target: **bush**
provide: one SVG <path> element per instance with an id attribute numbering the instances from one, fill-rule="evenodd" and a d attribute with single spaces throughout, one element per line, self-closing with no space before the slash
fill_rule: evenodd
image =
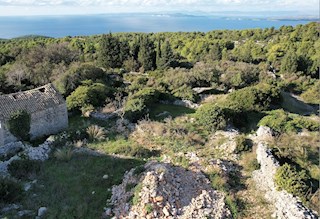
<path id="1" fill-rule="evenodd" d="M 249 139 L 247 139 L 244 135 L 240 135 L 235 138 L 236 144 L 236 148 L 235 153 L 240 153 L 245 151 L 249 151 L 250 149 L 250 145 L 251 147 Z"/>
<path id="2" fill-rule="evenodd" d="M 228 88 L 232 87 L 237 89 L 246 87 L 258 81 L 259 79 L 259 68 L 254 65 L 241 62 L 222 62 L 222 69 L 224 73 L 221 77 L 221 82 L 225 84 Z"/>
<path id="3" fill-rule="evenodd" d="M 252 87 L 248 87 L 235 91 L 228 95 L 224 104 L 225 107 L 232 110 L 236 112 L 253 111 L 261 112 L 261 111 L 269 109 L 272 104 L 278 104 L 280 100 L 280 90 L 277 88 L 270 85 L 264 84 L 260 84 Z"/>
<path id="4" fill-rule="evenodd" d="M 195 117 L 199 125 L 203 126 L 204 129 L 210 132 L 212 132 L 219 129 L 224 129 L 226 126 L 226 122 L 224 110 L 218 106 L 214 104 L 210 103 L 206 104 L 205 104 L 198 109 L 197 110 L 195 114 Z"/>
<path id="5" fill-rule="evenodd" d="M 106 86 L 106 85 L 99 83 L 94 83 L 90 85 L 89 81 L 87 84 L 88 85 L 84 85 L 80 86 L 73 92 L 68 96 L 66 100 L 67 102 L 67 106 L 68 110 L 81 110 L 81 108 L 91 106 L 97 107 L 98 106 L 102 106 L 105 102 L 105 100 L 109 94 L 109 90 Z"/>
<path id="6" fill-rule="evenodd" d="M 310 131 L 318 131 L 320 127 L 320 124 L 317 122 L 302 116 L 288 113 L 283 110 L 275 110 L 268 113 L 270 114 L 264 117 L 260 120 L 259 125 L 266 126 L 267 126 L 280 133 L 281 132 L 294 132 L 298 131 L 302 129 L 306 129 Z"/>
<path id="7" fill-rule="evenodd" d="M 30 125 L 31 119 L 30 115 L 27 111 L 23 110 L 18 110 L 11 115 L 8 121 L 8 127 L 10 132 L 16 137 L 21 140 L 29 140 Z"/>
<path id="8" fill-rule="evenodd" d="M 106 73 L 101 69 L 89 64 L 83 64 L 80 66 L 72 67 L 64 74 L 54 82 L 55 85 L 60 92 L 61 93 L 66 96 L 70 95 L 70 93 L 74 91 L 77 87 L 81 85 L 81 82 L 87 80 L 91 80 L 94 82 L 105 81 L 107 77 Z"/>
<path id="9" fill-rule="evenodd" d="M 133 122 L 135 122 L 142 118 L 147 112 L 148 110 L 143 100 L 141 99 L 131 99 L 127 101 L 125 105 L 125 118 Z"/>
<path id="10" fill-rule="evenodd" d="M 148 111 L 148 107 L 150 107 L 153 103 L 157 102 L 160 94 L 159 91 L 156 90 L 152 88 L 146 88 L 142 90 L 141 90 L 134 94 L 130 96 L 129 97 L 126 103 L 124 108 L 125 112 L 125 117 L 129 120 L 135 122 L 143 117 Z"/>
<path id="11" fill-rule="evenodd" d="M 40 161 L 28 160 L 29 159 L 24 159 L 22 160 L 15 160 L 11 162 L 8 166 L 8 170 L 10 174 L 14 177 L 18 179 L 27 179 L 35 175 L 40 171 L 41 165 Z"/>
<path id="12" fill-rule="evenodd" d="M 104 128 L 97 125 L 93 125 L 89 126 L 86 130 L 87 133 L 90 141 L 94 142 L 95 141 L 100 141 L 105 139 L 105 132 Z"/>
<path id="13" fill-rule="evenodd" d="M 13 203 L 20 200 L 22 198 L 23 194 L 23 190 L 22 186 L 18 183 L 12 180 L 5 178 L 0 178 L 0 203 Z"/>
<path id="14" fill-rule="evenodd" d="M 182 86 L 172 91 L 173 96 L 186 100 L 189 100 L 193 102 L 196 102 L 199 98 L 196 92 L 192 90 L 192 88 L 185 85 Z"/>
<path id="15" fill-rule="evenodd" d="M 281 189 L 285 190 L 290 193 L 301 198 L 301 200 L 305 200 L 305 195 L 308 189 L 307 182 L 309 178 L 304 170 L 299 171 L 294 167 L 286 163 L 285 164 L 277 169 L 275 176 L 275 182 L 278 190 L 282 190 Z"/>
<path id="16" fill-rule="evenodd" d="M 320 104 L 320 82 L 316 83 L 310 88 L 304 92 L 303 92 L 301 96 L 305 102 L 312 104 Z"/>

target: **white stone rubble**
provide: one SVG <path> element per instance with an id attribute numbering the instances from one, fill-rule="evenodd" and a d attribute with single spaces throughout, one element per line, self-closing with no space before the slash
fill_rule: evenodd
<path id="1" fill-rule="evenodd" d="M 274 216 L 280 219 L 315 219 L 319 217 L 312 211 L 307 208 L 295 197 L 285 191 L 277 191 L 274 181 L 274 176 L 276 172 L 280 165 L 271 152 L 264 143 L 260 142 L 258 145 L 256 153 L 257 153 L 257 159 L 260 164 L 260 169 L 253 172 L 253 178 L 256 183 L 258 188 L 262 190 L 266 193 L 265 196 L 268 201 L 274 204 L 275 209 Z"/>
<path id="2" fill-rule="evenodd" d="M 231 214 L 224 201 L 225 198 L 223 194 L 217 191 L 213 190 L 208 179 L 199 171 L 198 172 L 187 170 L 181 167 L 177 167 L 166 163 L 148 162 L 145 166 L 145 171 L 139 175 L 135 174 L 133 169 L 125 174 L 122 184 L 113 187 L 112 192 L 113 194 L 109 204 L 113 205 L 112 212 L 116 218 L 178 218 L 182 219 L 197 218 L 231 218 Z M 105 215 L 111 215 L 110 208 L 105 208 Z M 133 198 L 137 200 L 133 206 L 129 200 Z M 134 191 L 140 187 L 140 191 Z"/>

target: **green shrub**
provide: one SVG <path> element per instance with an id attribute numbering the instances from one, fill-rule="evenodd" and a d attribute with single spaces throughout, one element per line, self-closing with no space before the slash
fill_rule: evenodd
<path id="1" fill-rule="evenodd" d="M 225 114 L 223 109 L 216 105 L 211 103 L 207 103 L 209 104 L 205 104 L 198 109 L 197 110 L 195 114 L 195 118 L 196 118 L 198 124 L 202 126 L 206 131 L 212 132 L 219 129 L 223 129 L 225 128 L 227 123 L 225 118 Z"/>
<path id="2" fill-rule="evenodd" d="M 101 69 L 89 64 L 83 64 L 80 66 L 72 67 L 64 74 L 57 79 L 54 83 L 57 88 L 59 92 L 66 96 L 70 95 L 70 93 L 74 91 L 78 86 L 80 86 L 82 81 L 87 80 L 92 80 L 93 82 L 104 81 L 106 80 L 107 76 L 105 72 Z"/>
<path id="3" fill-rule="evenodd" d="M 301 96 L 304 101 L 311 104 L 320 104 L 320 82 L 316 83 L 310 88 L 304 92 L 303 92 Z"/>
<path id="4" fill-rule="evenodd" d="M 145 169 L 144 165 L 139 165 L 141 166 L 136 167 L 134 171 L 135 176 L 136 175 L 140 175 L 139 174 L 145 171 Z"/>
<path id="5" fill-rule="evenodd" d="M 142 184 L 140 183 L 134 187 L 134 193 L 132 199 L 132 203 L 133 205 L 137 205 L 140 201 L 140 198 L 139 193 L 141 192 L 142 188 Z"/>
<path id="6" fill-rule="evenodd" d="M 191 102 L 196 102 L 199 98 L 196 92 L 192 90 L 192 88 L 185 85 L 182 86 L 172 91 L 173 96 L 181 99 L 188 100 L 193 101 Z"/>
<path id="7" fill-rule="evenodd" d="M 304 170 L 299 171 L 294 167 L 286 163 L 285 164 L 278 168 L 275 175 L 275 179 L 274 179 L 278 190 L 282 190 L 281 189 L 285 190 L 290 193 L 301 198 L 301 200 L 305 200 L 305 195 L 308 189 L 307 182 L 310 179 Z"/>
<path id="8" fill-rule="evenodd" d="M 267 116 L 263 117 L 260 121 L 258 125 L 267 126 L 278 132 L 294 132 L 298 131 L 302 129 L 306 129 L 310 131 L 318 131 L 320 127 L 320 124 L 317 122 L 302 116 L 288 113 L 283 110 L 276 110 L 269 112 Z"/>
<path id="9" fill-rule="evenodd" d="M 108 96 L 110 91 L 106 86 L 106 85 L 99 83 L 94 83 L 90 85 L 89 81 L 87 85 L 82 85 L 80 86 L 67 97 L 66 101 L 68 110 L 81 110 L 81 108 L 91 106 L 97 107 L 98 106 L 102 106 L 105 102 L 106 97 Z"/>
<path id="10" fill-rule="evenodd" d="M 145 206 L 145 211 L 146 209 L 147 214 L 149 214 L 153 212 L 153 206 L 149 203 L 148 202 Z"/>
<path id="11" fill-rule="evenodd" d="M 8 166 L 8 170 L 11 175 L 12 176 L 18 179 L 27 179 L 35 175 L 40 171 L 41 165 L 40 161 L 29 160 L 27 159 L 23 159 L 21 160 L 15 160 L 11 162 Z"/>
<path id="12" fill-rule="evenodd" d="M 0 178 L 0 203 L 13 203 L 20 200 L 22 198 L 23 194 L 23 190 L 22 186 L 18 183 L 14 181 L 7 178 Z"/>
<path id="13" fill-rule="evenodd" d="M 125 107 L 125 118 L 129 120 L 134 122 L 137 121 L 143 117 L 147 112 L 147 107 L 142 99 L 130 99 L 126 102 Z"/>
<path id="14" fill-rule="evenodd" d="M 252 84 L 258 81 L 259 77 L 259 71 L 258 67 L 254 65 L 241 62 L 224 62 L 225 66 L 222 66 L 224 74 L 221 77 L 221 82 L 223 83 L 229 88 L 233 87 L 234 88 L 243 88 Z"/>
<path id="15" fill-rule="evenodd" d="M 292 118 L 292 122 L 296 129 L 306 129 L 310 131 L 319 131 L 320 127 L 320 126 L 319 122 L 312 120 L 302 116 L 298 116 L 298 115 Z"/>
<path id="16" fill-rule="evenodd" d="M 8 121 L 8 126 L 9 130 L 13 135 L 19 139 L 24 140 L 29 140 L 29 136 L 30 128 L 31 117 L 29 113 L 27 111 L 23 110 L 18 110 L 11 115 Z"/>
<path id="17" fill-rule="evenodd" d="M 249 139 L 247 139 L 244 135 L 240 135 L 235 138 L 236 146 L 235 154 L 236 153 L 240 153 L 245 151 L 249 151 L 250 149 L 250 143 Z"/>
<path id="18" fill-rule="evenodd" d="M 270 85 L 264 84 L 260 84 L 252 87 L 248 87 L 235 91 L 228 95 L 224 104 L 225 107 L 232 110 L 236 112 L 255 111 L 261 112 L 261 111 L 269 109 L 272 104 L 278 104 L 280 100 L 280 90 L 277 88 Z"/>
<path id="19" fill-rule="evenodd" d="M 148 105 L 149 105 L 153 103 L 157 102 L 158 98 L 159 98 L 160 92 L 158 90 L 151 88 L 145 88 L 137 92 L 130 97 L 132 99 L 142 99 L 145 104 Z"/>
<path id="20" fill-rule="evenodd" d="M 124 108 L 125 112 L 125 117 L 131 121 L 135 122 L 143 117 L 148 111 L 148 107 L 149 107 L 154 103 L 158 101 L 160 93 L 156 90 L 152 88 L 146 88 L 142 90 L 141 90 L 134 94 L 130 96 L 129 96 Z"/>
<path id="21" fill-rule="evenodd" d="M 222 191 L 225 191 L 227 184 L 227 178 L 223 176 L 217 172 L 212 172 L 208 174 L 208 177 L 211 183 L 211 185 L 214 189 Z"/>

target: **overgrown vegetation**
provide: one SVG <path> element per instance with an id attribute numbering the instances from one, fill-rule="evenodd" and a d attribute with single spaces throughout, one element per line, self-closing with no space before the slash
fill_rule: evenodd
<path id="1" fill-rule="evenodd" d="M 270 111 L 267 116 L 266 116 L 260 120 L 259 124 L 263 126 L 267 126 L 280 133 L 287 132 L 297 132 L 306 129 L 310 131 L 317 131 L 320 129 L 320 125 L 319 122 L 318 122 L 306 117 L 286 112 L 283 110 L 273 110 L 275 111 Z"/>
<path id="2" fill-rule="evenodd" d="M 299 171 L 294 167 L 286 163 L 277 169 L 277 171 L 275 175 L 275 179 L 274 179 L 278 189 L 281 190 L 283 189 L 292 194 L 299 197 L 304 201 L 306 201 L 306 193 L 308 189 L 309 185 L 308 187 L 307 183 L 309 179 L 305 171 L 303 170 Z"/>
<path id="3" fill-rule="evenodd" d="M 21 200 L 23 196 L 23 190 L 22 186 L 18 182 L 11 180 L 7 178 L 0 178 L 0 204 L 3 203 L 14 203 Z"/>
<path id="4" fill-rule="evenodd" d="M 31 117 L 29 113 L 27 111 L 23 110 L 19 110 L 17 111 L 11 115 L 8 121 L 8 127 L 10 132 L 16 137 L 21 140 L 29 140 L 30 125 Z"/>
<path id="5" fill-rule="evenodd" d="M 23 160 L 15 160 L 9 164 L 11 165 L 8 166 L 8 170 L 12 176 L 18 179 L 25 179 L 34 178 L 41 168 L 41 164 L 40 161 L 36 161 L 25 159 L 21 159 Z"/>
<path id="6" fill-rule="evenodd" d="M 199 108 L 196 113 L 195 116 L 196 119 L 198 124 L 204 127 L 207 131 L 212 132 L 219 129 L 223 129 L 226 127 L 227 123 L 225 116 L 224 110 L 218 106 L 217 106 L 213 104 L 206 104 Z"/>
<path id="7" fill-rule="evenodd" d="M 207 173 L 213 187 L 227 194 L 226 202 L 235 217 L 242 217 L 246 203 L 240 201 L 238 192 L 244 189 L 240 169 L 250 173 L 259 167 L 252 146 L 246 135 L 257 128 L 257 124 L 270 127 L 277 132 L 274 142 L 269 143 L 274 153 L 284 165 L 277 171 L 276 182 L 280 189 L 285 189 L 316 206 L 317 201 L 311 201 L 319 188 L 315 182 L 319 179 L 319 139 L 315 133 L 320 128 L 318 116 L 303 116 L 318 111 L 311 104 L 319 104 L 319 80 L 316 75 L 319 70 L 320 46 L 316 22 L 305 25 L 284 26 L 277 30 L 273 28 L 245 30 L 181 33 L 123 33 L 84 37 L 14 39 L 1 42 L 0 53 L 0 93 L 10 93 L 29 89 L 52 82 L 67 100 L 68 109 L 71 114 L 69 130 L 55 136 L 53 157 L 41 165 L 29 160 L 14 161 L 9 167 L 10 174 L 23 182 L 36 176 L 43 188 L 37 186 L 30 191 L 38 196 L 23 197 L 22 202 L 27 208 L 36 209 L 40 206 L 48 206 L 50 218 L 99 218 L 105 202 L 111 196 L 110 187 L 120 182 L 124 172 L 136 166 L 135 175 L 143 171 L 141 159 L 169 157 L 174 164 L 188 168 L 192 164 L 185 154 L 193 151 L 205 161 L 215 158 L 224 159 L 214 147 L 225 144 L 228 138 L 218 138 L 212 141 L 212 135 L 218 130 L 238 128 L 241 134 L 234 139 L 236 144 L 235 156 L 239 156 L 244 164 L 236 170 L 226 173 L 215 171 Z M 20 139 L 29 140 L 30 117 L 26 112 L 20 111 L 12 115 L 8 125 L 10 131 Z M 0 200 L 6 202 L 18 201 L 17 191 L 21 191 L 20 185 L 5 179 L 0 182 Z M 117 114 L 116 118 L 106 122 L 82 117 L 79 113 L 86 115 L 93 111 Z M 102 157 L 81 156 L 75 153 L 73 146 L 83 149 L 91 149 L 95 153 L 101 153 Z M 203 105 L 196 109 L 171 105 L 175 101 L 186 100 Z M 135 189 L 131 202 L 138 203 L 139 185 L 128 185 L 128 190 Z M 135 159 L 115 159 L 104 154 L 127 156 Z M 147 205 L 146 212 L 153 210 Z M 296 105 L 299 100 L 301 108 Z"/>

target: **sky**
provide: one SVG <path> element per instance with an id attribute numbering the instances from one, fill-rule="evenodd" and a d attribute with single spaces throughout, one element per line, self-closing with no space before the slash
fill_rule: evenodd
<path id="1" fill-rule="evenodd" d="M 180 12 L 184 13 L 203 12 L 240 11 L 244 12 L 257 11 L 269 11 L 274 13 L 276 11 L 288 11 L 293 15 L 308 15 L 319 16 L 319 0 L 0 0 L 0 16 L 33 15 L 54 15 L 77 14 L 90 14 L 113 13 L 142 12 Z"/>

